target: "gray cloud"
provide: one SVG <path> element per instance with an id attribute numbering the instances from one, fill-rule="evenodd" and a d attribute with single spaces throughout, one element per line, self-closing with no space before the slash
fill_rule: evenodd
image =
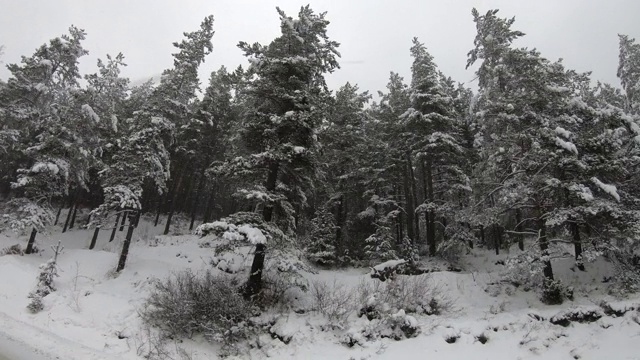
<path id="1" fill-rule="evenodd" d="M 409 80 L 411 58 L 408 51 L 413 35 L 425 43 L 443 72 L 458 81 L 469 82 L 474 78 L 472 70 L 465 70 L 466 54 L 472 47 L 475 30 L 469 11 L 475 6 L 482 12 L 492 8 L 500 8 L 502 16 L 516 16 L 516 28 L 528 34 L 517 45 L 538 48 L 544 56 L 552 60 L 563 57 L 566 65 L 579 71 L 593 70 L 593 79 L 618 84 L 615 74 L 617 66 L 617 33 L 623 33 L 640 38 L 640 28 L 637 17 L 640 12 L 640 2 L 623 0 L 596 1 L 592 0 L 532 1 L 494 0 L 425 1 L 421 0 L 352 0 L 348 1 L 318 0 L 310 4 L 317 11 L 327 11 L 330 22 L 329 35 L 341 44 L 342 68 L 327 78 L 333 89 L 348 81 L 373 92 L 384 89 L 390 71 L 396 71 Z M 204 16 L 212 13 L 215 17 L 214 53 L 210 55 L 200 74 L 201 80 L 206 81 L 209 73 L 222 65 L 232 69 L 245 62 L 236 45 L 239 40 L 266 43 L 277 36 L 279 29 L 276 5 L 294 16 L 302 2 L 291 0 L 215 0 L 168 1 L 150 0 L 113 0 L 100 2 L 76 0 L 0 0 L 0 44 L 5 45 L 4 63 L 18 62 L 21 55 L 30 55 L 35 48 L 49 39 L 64 33 L 69 25 L 73 24 L 88 31 L 85 47 L 91 52 L 81 64 L 82 72 L 94 72 L 97 57 L 123 52 L 129 65 L 123 73 L 133 79 L 148 78 L 172 65 L 172 42 L 181 39 L 182 32 L 196 29 Z M 0 72 L 0 79 L 9 75 L 4 67 Z"/>

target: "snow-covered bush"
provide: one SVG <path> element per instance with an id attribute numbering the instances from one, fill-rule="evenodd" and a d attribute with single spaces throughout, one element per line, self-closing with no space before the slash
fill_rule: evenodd
<path id="1" fill-rule="evenodd" d="M 504 271 L 502 274 L 503 279 L 517 287 L 521 287 L 526 291 L 533 289 L 538 289 L 542 287 L 544 281 L 543 270 L 544 265 L 540 258 L 539 251 L 532 249 L 529 251 L 520 253 L 514 257 L 510 258 L 506 261 L 506 266 Z"/>
<path id="2" fill-rule="evenodd" d="M 40 266 L 40 272 L 38 276 L 38 283 L 35 290 L 27 296 L 32 299 L 27 307 L 33 314 L 43 310 L 42 298 L 56 290 L 53 282 L 54 278 L 58 276 L 58 269 L 56 259 L 54 257 Z"/>
<path id="3" fill-rule="evenodd" d="M 573 288 L 564 286 L 560 280 L 553 280 L 545 279 L 540 300 L 544 303 L 548 305 L 553 305 L 562 304 L 566 299 L 573 300 Z"/>
<path id="4" fill-rule="evenodd" d="M 321 314 L 327 318 L 329 322 L 329 326 L 333 328 L 343 329 L 347 322 L 348 317 L 357 310 L 357 305 L 355 300 L 356 294 L 347 288 L 342 284 L 334 280 L 332 284 L 321 281 L 316 281 L 311 284 L 312 310 Z"/>
<path id="5" fill-rule="evenodd" d="M 187 270 L 173 275 L 166 279 L 157 281 L 140 312 L 142 319 L 148 324 L 158 328 L 171 337 L 191 337 L 199 333 L 209 340 L 225 344 L 232 345 L 245 338 L 249 335 L 250 328 L 248 321 L 255 311 L 254 307 L 241 296 L 241 284 L 236 278 L 228 276 L 218 276 L 209 271 L 199 275 Z"/>
<path id="6" fill-rule="evenodd" d="M 408 313 L 415 313 L 429 315 L 437 315 L 454 310 L 454 302 L 443 293 L 439 287 L 430 281 L 430 277 L 426 274 L 414 276 L 401 275 L 392 278 L 388 281 L 384 282 L 375 281 L 361 282 L 358 288 L 358 295 L 360 307 L 359 316 L 365 315 L 370 319 L 381 318 L 386 315 L 402 310 Z"/>
<path id="7" fill-rule="evenodd" d="M 13 245 L 5 248 L 1 251 L 0 252 L 0 256 L 7 255 L 24 255 L 24 252 L 19 244 L 15 244 Z"/>
<path id="8" fill-rule="evenodd" d="M 374 319 L 370 325 L 364 329 L 363 334 L 367 339 L 387 338 L 391 338 L 395 340 L 401 340 L 405 338 L 409 338 L 416 337 L 420 332 L 420 327 L 416 318 L 410 315 L 407 315 L 403 309 L 397 310 L 397 312 L 386 314 L 381 319 Z"/>

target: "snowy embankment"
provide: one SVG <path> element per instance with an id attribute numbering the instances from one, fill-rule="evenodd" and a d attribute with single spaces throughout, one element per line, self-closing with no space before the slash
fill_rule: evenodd
<path id="1" fill-rule="evenodd" d="M 429 275 L 434 288 L 455 302 L 453 311 L 439 316 L 414 316 L 422 329 L 418 337 L 397 341 L 387 338 L 361 339 L 350 347 L 345 344 L 345 336 L 358 337 L 355 328 L 367 328 L 367 318 L 349 317 L 350 325 L 342 329 L 327 330 L 327 320 L 313 311 L 302 314 L 284 312 L 276 313 L 272 331 L 277 337 L 265 334 L 253 340 L 251 350 L 239 358 L 308 359 L 408 359 L 428 358 L 447 359 L 638 359 L 637 340 L 640 334 L 637 306 L 640 301 L 637 297 L 622 302 L 606 297 L 602 280 L 608 269 L 605 261 L 587 264 L 587 272 L 573 271 L 569 262 L 554 264 L 558 277 L 575 288 L 576 300 L 557 306 L 542 305 L 533 292 L 524 292 L 499 282 L 498 271 L 504 268 L 495 261 L 504 259 L 506 255 L 496 256 L 487 251 L 478 251 L 464 259 L 467 273 L 436 272 Z M 196 236 L 154 236 L 161 230 L 144 222 L 136 231 L 127 266 L 121 274 L 113 276 L 124 231 L 112 244 L 108 242 L 108 232 L 102 233 L 95 250 L 86 250 L 92 234 L 88 231 L 72 231 L 63 235 L 57 230 L 47 237 L 42 235 L 37 239 L 42 253 L 28 256 L 8 255 L 0 258 L 0 359 L 83 359 L 143 359 L 153 341 L 153 333 L 146 330 L 137 313 L 149 290 L 152 280 L 188 268 L 199 271 L 210 268 L 210 249 L 202 249 Z M 28 295 L 35 287 L 39 264 L 45 262 L 52 253 L 48 246 L 61 239 L 65 249 L 59 258 L 60 277 L 55 280 L 57 290 L 44 298 L 44 310 L 36 315 L 27 312 Z M 553 324 L 550 320 L 568 309 L 594 309 L 602 298 L 619 308 L 635 308 L 623 314 L 604 315 L 590 322 L 571 322 L 566 326 Z M 369 278 L 369 269 L 351 269 L 339 271 L 324 271 L 306 275 L 311 281 L 337 284 L 352 292 L 364 282 L 378 281 Z M 178 348 L 191 359 L 212 359 L 219 348 L 199 340 L 187 340 L 167 346 L 174 359 L 180 359 Z M 10 238 L 0 234 L 0 249 L 16 243 L 26 244 L 26 238 Z"/>

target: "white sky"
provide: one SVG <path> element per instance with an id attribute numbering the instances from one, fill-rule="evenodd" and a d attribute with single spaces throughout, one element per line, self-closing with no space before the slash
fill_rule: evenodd
<path id="1" fill-rule="evenodd" d="M 19 62 L 21 55 L 31 55 L 36 47 L 52 38 L 65 33 L 71 24 L 86 30 L 88 34 L 84 46 L 91 53 L 81 61 L 82 73 L 94 73 L 96 59 L 122 52 L 128 65 L 123 74 L 136 81 L 151 77 L 172 66 L 172 42 L 180 40 L 183 32 L 196 30 L 205 15 L 214 14 L 214 51 L 201 69 L 200 77 L 204 87 L 210 72 L 225 64 L 230 70 L 246 62 L 236 45 L 240 41 L 267 43 L 279 34 L 278 15 L 274 8 L 278 6 L 294 17 L 300 6 L 309 3 L 316 12 L 328 11 L 329 37 L 341 43 L 341 69 L 327 79 L 333 90 L 348 81 L 359 85 L 362 90 L 384 90 L 390 70 L 398 72 L 409 82 L 411 60 L 409 53 L 412 37 L 417 36 L 428 48 L 442 71 L 462 83 L 473 79 L 473 72 L 465 70 L 466 54 L 472 47 L 475 29 L 470 12 L 476 6 L 481 13 L 497 7 L 503 17 L 516 16 L 515 28 L 527 34 L 517 45 L 538 48 L 544 56 L 552 60 L 563 58 L 566 66 L 581 71 L 593 70 L 593 79 L 616 84 L 618 33 L 627 34 L 640 40 L 640 0 L 416 0 L 312 0 L 304 1 L 282 0 L 101 0 L 0 0 L 0 45 L 6 46 L 1 59 L 5 64 Z M 2 65 L 0 78 L 6 79 L 9 73 Z"/>

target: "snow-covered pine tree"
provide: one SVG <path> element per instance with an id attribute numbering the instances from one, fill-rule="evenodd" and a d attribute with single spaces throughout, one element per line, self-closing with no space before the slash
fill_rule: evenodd
<path id="1" fill-rule="evenodd" d="M 84 31 L 72 26 L 67 34 L 54 39 L 38 48 L 32 56 L 22 58 L 21 64 L 9 64 L 10 77 L 0 96 L 3 120 L 0 138 L 10 139 L 13 144 L 2 148 L 8 151 L 2 162 L 3 172 L 12 178 L 13 200 L 18 212 L 35 214 L 29 217 L 15 216 L 11 222 L 15 228 L 24 229 L 30 226 L 40 229 L 51 219 L 51 199 L 63 199 L 72 191 L 86 187 L 88 169 L 95 161 L 94 147 L 97 139 L 95 130 L 96 120 L 90 109 L 77 101 L 79 73 L 78 68 L 78 59 L 88 53 L 81 44 L 85 37 Z"/>
<path id="2" fill-rule="evenodd" d="M 321 203 L 328 202 L 335 219 L 335 249 L 337 257 L 346 260 L 345 254 L 350 257 L 362 255 L 362 243 L 359 234 L 351 234 L 353 227 L 349 226 L 352 222 L 360 220 L 354 216 L 359 211 L 358 206 L 362 198 L 363 188 L 361 184 L 366 177 L 363 173 L 363 161 L 367 156 L 367 143 L 370 139 L 366 131 L 367 116 L 363 108 L 371 97 L 367 92 L 360 92 L 357 86 L 347 83 L 337 90 L 327 117 L 320 128 L 318 135 L 319 141 L 322 147 L 319 156 L 319 160 L 322 179 L 321 186 L 316 189 L 316 202 Z"/>
<path id="3" fill-rule="evenodd" d="M 318 209 L 315 216 L 311 222 L 311 228 L 309 234 L 309 243 L 306 250 L 307 258 L 311 261 L 322 266 L 333 266 L 338 263 L 338 259 L 336 249 L 336 232 L 337 228 L 334 216 L 325 206 Z"/>
<path id="4" fill-rule="evenodd" d="M 617 74 L 625 93 L 625 110 L 636 115 L 640 115 L 640 44 L 637 44 L 635 39 L 631 38 L 627 35 L 619 35 L 619 64 Z"/>
<path id="5" fill-rule="evenodd" d="M 567 92 L 564 69 L 560 63 L 551 63 L 534 50 L 511 48 L 511 42 L 524 34 L 510 29 L 515 19 L 502 19 L 497 16 L 497 10 L 491 10 L 481 16 L 474 8 L 473 13 L 478 32 L 475 42 L 476 48 L 469 52 L 469 66 L 478 60 L 483 60 L 477 72 L 480 84 L 479 116 L 481 125 L 482 157 L 479 167 L 484 189 L 484 199 L 480 202 L 496 209 L 495 214 L 500 215 L 515 211 L 526 211 L 526 231 L 513 231 L 519 234 L 525 233 L 536 236 L 543 268 L 544 277 L 548 280 L 553 280 L 546 221 L 548 211 L 558 205 L 553 190 L 563 182 L 557 176 L 564 164 L 575 163 L 578 152 L 569 135 L 577 120 L 563 114 L 564 106 L 567 100 Z M 493 221 L 506 224 L 505 217 L 497 217 Z"/>
<path id="6" fill-rule="evenodd" d="M 245 127 L 241 135 L 248 156 L 234 161 L 228 167 L 231 172 L 242 170 L 233 167 L 243 168 L 262 184 L 243 193 L 252 198 L 256 195 L 263 203 L 263 218 L 266 223 L 277 219 L 281 226 L 291 228 L 294 222 L 295 209 L 303 206 L 306 201 L 305 192 L 311 188 L 316 171 L 317 129 L 321 120 L 325 116 L 329 93 L 323 76 L 338 67 L 337 56 L 337 43 L 328 39 L 326 31 L 329 23 L 325 17 L 326 13 L 316 14 L 308 5 L 300 9 L 297 19 L 291 18 L 278 8 L 281 22 L 281 35 L 267 46 L 240 42 L 239 46 L 251 62 L 250 73 L 254 76 L 246 86 L 247 108 L 243 123 Z M 257 244 L 250 276 L 246 286 L 245 297 L 252 297 L 260 291 L 262 284 L 262 273 L 267 244 Z M 279 218 L 273 218 L 276 211 Z"/>
<path id="7" fill-rule="evenodd" d="M 393 244 L 395 249 L 401 243 L 405 233 L 405 227 L 406 211 L 403 207 L 405 186 L 405 177 L 409 176 L 406 167 L 406 150 L 403 138 L 404 130 L 400 117 L 409 106 L 410 102 L 408 88 L 403 78 L 398 74 L 391 71 L 386 93 L 379 92 L 380 103 L 373 103 L 369 113 L 371 118 L 366 123 L 367 140 L 363 148 L 365 165 L 359 169 L 363 177 L 364 197 L 368 202 L 368 207 L 358 215 L 365 218 L 373 215 L 372 223 L 383 224 L 391 229 L 396 236 L 396 240 Z M 386 215 L 396 210 L 390 218 Z"/>
<path id="8" fill-rule="evenodd" d="M 425 214 L 427 233 L 427 240 L 430 255 L 434 257 L 436 250 L 436 224 L 441 225 L 442 241 L 446 238 L 447 223 L 457 224 L 457 219 L 453 219 L 463 201 L 471 191 L 470 184 L 464 165 L 466 152 L 462 145 L 462 132 L 454 104 L 455 89 L 451 80 L 441 75 L 423 43 L 414 38 L 410 51 L 414 60 L 412 66 L 412 79 L 410 89 L 410 107 L 402 116 L 406 146 L 411 156 L 415 155 L 421 171 L 424 202 L 418 208 L 420 213 Z"/>

